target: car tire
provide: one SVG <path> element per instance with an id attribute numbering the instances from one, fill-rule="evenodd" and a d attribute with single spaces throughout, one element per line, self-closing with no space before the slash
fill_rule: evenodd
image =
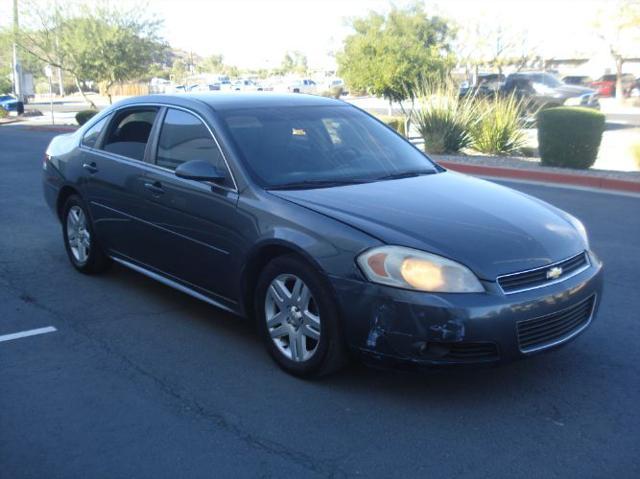
<path id="1" fill-rule="evenodd" d="M 346 364 L 348 357 L 337 306 L 325 278 L 306 262 L 293 255 L 279 256 L 271 261 L 260 274 L 255 293 L 255 307 L 258 330 L 270 355 L 282 369 L 293 375 L 304 378 L 320 377 L 336 372 Z M 303 285 L 296 290 L 297 281 Z M 301 334 L 305 339 L 299 340 Z M 314 338 L 318 332 L 320 337 Z M 307 287 L 308 295 L 304 292 Z"/>
<path id="2" fill-rule="evenodd" d="M 83 201 L 78 195 L 72 195 L 66 201 L 63 208 L 62 221 L 62 229 L 65 248 L 71 264 L 79 271 L 85 274 L 96 274 L 105 271 L 111 264 L 110 258 L 105 254 L 97 240 L 91 220 Z"/>

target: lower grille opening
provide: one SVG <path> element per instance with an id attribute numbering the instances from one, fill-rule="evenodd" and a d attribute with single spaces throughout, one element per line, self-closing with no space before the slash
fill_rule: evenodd
<path id="1" fill-rule="evenodd" d="M 474 362 L 493 361 L 499 359 L 498 349 L 496 344 L 487 342 L 457 342 L 453 343 L 435 342 L 424 343 L 420 351 L 421 355 L 428 358 L 454 362 Z"/>
<path id="2" fill-rule="evenodd" d="M 594 295 L 571 307 L 555 313 L 541 317 L 517 322 L 517 328 L 519 347 L 522 352 L 529 352 L 551 346 L 569 338 L 587 325 L 591 318 L 595 302 L 595 295 Z"/>

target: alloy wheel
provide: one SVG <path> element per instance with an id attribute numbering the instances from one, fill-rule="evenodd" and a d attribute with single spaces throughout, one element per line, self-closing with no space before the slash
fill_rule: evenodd
<path id="1" fill-rule="evenodd" d="M 83 264 L 87 262 L 90 252 L 91 237 L 87 227 L 87 220 L 84 211 L 79 206 L 75 205 L 68 210 L 66 223 L 67 239 L 70 250 L 74 258 L 79 264 Z"/>
<path id="2" fill-rule="evenodd" d="M 265 297 L 265 317 L 269 334 L 272 340 L 280 352 L 289 359 L 296 362 L 302 362 L 311 358 L 315 353 L 319 345 L 321 330 L 321 320 L 317 305 L 309 288 L 300 278 L 292 274 L 281 274 L 271 281 Z"/>

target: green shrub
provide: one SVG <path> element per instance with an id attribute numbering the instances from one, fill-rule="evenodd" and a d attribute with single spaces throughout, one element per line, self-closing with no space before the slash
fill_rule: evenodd
<path id="1" fill-rule="evenodd" d="M 541 159 L 543 165 L 577 168 L 589 168 L 596 160 L 605 124 L 605 117 L 602 113 L 589 109 L 577 107 L 559 107 L 540 111 L 537 116 L 539 148 Z"/>
<path id="2" fill-rule="evenodd" d="M 405 117 L 401 116 L 394 116 L 382 115 L 378 117 L 379 119 L 400 134 L 406 137 L 406 124 Z"/>
<path id="3" fill-rule="evenodd" d="M 0 108 L 0 119 L 5 118 L 8 116 L 8 111 L 1 107 Z"/>
<path id="4" fill-rule="evenodd" d="M 477 121 L 472 123 L 470 133 L 472 140 L 472 147 L 479 152 L 490 154 L 508 154 L 516 152 L 525 145 L 526 136 L 523 131 L 522 116 L 524 109 L 524 104 L 513 96 L 497 96 L 493 99 L 478 99 L 478 105 L 476 111 L 478 115 Z"/>
<path id="5" fill-rule="evenodd" d="M 414 113 L 413 120 L 418 131 L 424 140 L 425 151 L 432 153 L 456 152 L 471 145 L 472 139 L 470 132 L 477 119 L 477 107 L 478 103 L 474 97 L 460 97 L 458 91 L 454 86 L 446 86 L 428 87 L 423 89 L 420 95 L 418 108 Z"/>
<path id="6" fill-rule="evenodd" d="M 78 124 L 81 125 L 85 124 L 88 120 L 98 113 L 96 110 L 85 110 L 78 112 L 75 116 L 75 118 Z"/>
<path id="7" fill-rule="evenodd" d="M 337 99 L 339 99 L 343 92 L 343 88 L 339 86 L 338 87 L 334 87 L 330 89 L 320 92 L 320 96 Z"/>

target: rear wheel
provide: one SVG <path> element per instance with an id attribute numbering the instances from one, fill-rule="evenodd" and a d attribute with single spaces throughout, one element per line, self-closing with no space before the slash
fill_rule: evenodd
<path id="1" fill-rule="evenodd" d="M 256 291 L 255 306 L 260 333 L 270 354 L 285 371 L 300 377 L 310 377 L 326 375 L 336 371 L 344 365 L 347 357 L 336 306 L 329 288 L 325 285 L 322 277 L 311 267 L 294 256 L 283 256 L 275 259 L 267 265 L 260 277 Z"/>
<path id="2" fill-rule="evenodd" d="M 83 202 L 80 197 L 76 195 L 72 195 L 67 200 L 63 209 L 62 227 L 65 246 L 69 259 L 72 264 L 78 271 L 88 274 L 98 273 L 103 271 L 110 265 L 110 260 L 102 250 L 98 243 L 89 217 Z"/>

